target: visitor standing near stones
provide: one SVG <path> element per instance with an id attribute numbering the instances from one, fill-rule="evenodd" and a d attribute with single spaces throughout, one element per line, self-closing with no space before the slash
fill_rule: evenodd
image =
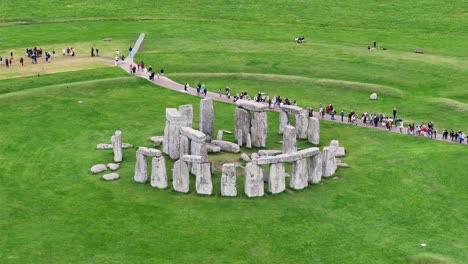
<path id="1" fill-rule="evenodd" d="M 222 90 L 221 87 L 218 91 L 218 94 L 221 99 L 222 94 Z"/>
<path id="2" fill-rule="evenodd" d="M 197 88 L 197 96 L 200 96 L 201 86 L 202 86 L 201 83 L 198 83 Z"/>
<path id="3" fill-rule="evenodd" d="M 100 49 L 96 48 L 96 56 L 99 57 L 99 50 Z"/>
<path id="4" fill-rule="evenodd" d="M 55 59 L 56 53 L 54 48 L 52 51 L 52 58 Z"/>
<path id="5" fill-rule="evenodd" d="M 395 107 L 393 110 L 393 119 L 395 119 L 396 118 L 397 110 Z"/>
<path id="6" fill-rule="evenodd" d="M 344 111 L 341 111 L 340 117 L 341 115 L 341 120 L 343 123 L 344 117 Z"/>
<path id="7" fill-rule="evenodd" d="M 188 91 L 189 84 L 187 82 L 184 86 L 184 89 L 187 93 Z"/>
<path id="8" fill-rule="evenodd" d="M 22 56 L 20 59 L 21 66 L 24 66 L 24 60 Z"/>
<path id="9" fill-rule="evenodd" d="M 94 57 L 94 49 L 92 46 L 91 51 L 91 57 Z"/>
<path id="10" fill-rule="evenodd" d="M 161 68 L 160 73 L 161 76 L 164 76 L 164 70 L 165 69 Z"/>
<path id="11" fill-rule="evenodd" d="M 205 86 L 203 90 L 204 95 L 205 99 L 207 95 L 207 90 Z"/>
<path id="12" fill-rule="evenodd" d="M 5 58 L 5 63 L 6 67 L 9 67 L 9 62 L 8 57 L 6 60 Z"/>

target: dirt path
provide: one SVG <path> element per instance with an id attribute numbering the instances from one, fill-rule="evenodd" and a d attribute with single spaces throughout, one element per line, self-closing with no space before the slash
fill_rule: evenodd
<path id="1" fill-rule="evenodd" d="M 184 85 L 178 83 L 164 76 L 159 77 L 155 74 L 155 80 L 151 82 L 159 86 L 183 93 L 189 94 L 197 97 L 196 87 L 192 87 L 188 88 L 188 92 L 184 90 Z M 331 115 L 325 114 L 323 119 L 320 117 L 318 112 L 314 112 L 314 117 L 318 118 L 322 121 L 326 121 L 344 124 L 345 125 L 353 125 L 347 121 L 349 117 L 345 116 L 342 122 L 339 114 L 335 116 L 335 120 L 331 120 Z M 208 92 L 206 97 L 218 101 L 226 103 L 235 104 L 232 99 L 228 99 L 225 95 L 219 96 L 216 92 Z M 122 63 L 121 61 L 118 66 L 130 73 L 130 65 L 133 65 L 133 56 L 137 53 L 135 52 L 131 58 L 127 59 Z M 446 142 L 451 143 L 458 143 L 450 141 L 450 139 L 446 140 L 442 140 L 442 131 L 438 131 L 437 138 L 433 139 L 421 136 L 417 136 L 422 139 L 431 140 L 437 140 Z M 380 125 L 376 127 L 373 125 L 364 125 L 360 119 L 357 126 L 360 126 L 375 129 L 386 130 L 386 128 Z M 135 75 L 136 76 L 147 79 L 149 81 L 149 76 L 142 71 L 137 71 Z M 399 127 L 395 126 L 387 132 L 400 133 Z M 135 47 L 132 49 L 137 52 L 139 49 L 138 43 L 142 44 L 142 40 L 137 42 Z M 278 112 L 281 110 L 277 107 L 269 110 Z M 401 134 L 407 134 L 407 129 L 406 127 L 402 130 Z M 468 146 L 468 140 L 466 140 L 467 144 Z"/>

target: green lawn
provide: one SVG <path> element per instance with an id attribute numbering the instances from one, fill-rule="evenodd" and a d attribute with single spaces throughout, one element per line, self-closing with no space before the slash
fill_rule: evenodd
<path id="1" fill-rule="evenodd" d="M 432 119 L 438 128 L 468 129 L 468 62 L 467 42 L 468 6 L 465 2 L 413 1 L 372 2 L 359 0 L 345 1 L 189 1 L 68 1 L 5 1 L 0 6 L 0 56 L 5 58 L 12 49 L 20 57 L 25 48 L 37 46 L 48 50 L 77 47 L 77 59 L 72 67 L 55 61 L 31 66 L 27 60 L 24 70 L 15 65 L 9 69 L 0 65 L 0 263 L 373 263 L 468 263 L 467 173 L 464 165 L 466 146 L 321 121 L 321 148 L 336 138 L 346 147 L 347 157 L 343 158 L 352 168 L 338 170 L 336 179 L 328 179 L 307 189 L 252 199 L 243 196 L 243 178 L 238 179 L 238 198 L 220 197 L 219 170 L 213 176 L 215 194 L 210 197 L 196 195 L 193 184 L 188 195 L 134 183 L 135 148 L 126 149 L 118 181 L 106 182 L 88 172 L 93 164 L 112 162 L 112 152 L 94 150 L 96 144 L 108 142 L 115 129 L 123 130 L 123 141 L 139 146 L 153 146 L 147 137 L 163 134 L 165 108 L 193 103 L 195 112 L 194 124 L 198 124 L 198 98 L 156 87 L 142 79 L 131 77 L 119 69 L 96 64 L 88 58 L 91 47 L 99 47 L 103 57 L 112 58 L 116 48 L 125 54 L 141 32 L 146 34 L 143 50 L 136 57 L 157 69 L 164 67 L 168 76 L 179 82 L 204 82 L 212 92 L 230 85 L 233 91 L 265 92 L 297 99 L 300 106 L 333 103 L 338 109 L 390 113 L 395 106 L 406 122 L 427 122 Z M 215 102 L 216 129 L 234 130 L 234 106 Z M 279 149 L 278 113 L 269 113 L 268 148 Z M 209 157 L 219 165 L 226 161 L 237 161 L 237 155 L 219 154 Z M 367 45 L 375 40 L 388 50 L 367 51 Z M 299 45 L 292 42 L 295 36 L 306 36 L 306 43 Z M 380 100 L 368 101 L 369 94 L 376 91 Z M 414 54 L 415 48 L 424 48 L 427 54 Z M 174 163 L 167 158 L 168 175 Z M 310 146 L 301 139 L 299 147 Z"/>

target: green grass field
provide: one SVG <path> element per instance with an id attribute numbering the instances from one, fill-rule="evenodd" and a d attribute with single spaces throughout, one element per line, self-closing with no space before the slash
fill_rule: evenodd
<path id="1" fill-rule="evenodd" d="M 325 146 L 334 138 L 347 148 L 347 157 L 343 158 L 352 168 L 337 170 L 337 179 L 329 179 L 301 191 L 291 191 L 250 200 L 243 195 L 243 178 L 238 179 L 238 198 L 220 197 L 219 170 L 213 177 L 215 195 L 208 197 L 196 195 L 193 184 L 188 195 L 153 188 L 133 182 L 135 149 L 126 149 L 118 181 L 106 182 L 88 172 L 92 164 L 112 162 L 112 151 L 95 151 L 95 144 L 108 141 L 115 130 L 123 130 L 123 141 L 139 146 L 153 146 L 147 137 L 163 134 L 165 108 L 189 103 L 194 105 L 195 117 L 194 124 L 198 124 L 198 99 L 158 87 L 89 56 L 90 47 L 99 47 L 102 57 L 111 58 L 116 48 L 125 53 L 142 31 L 146 34 L 143 50 L 135 58 L 157 68 L 163 67 L 169 77 L 180 82 L 204 82 L 212 92 L 229 85 L 233 91 L 264 92 L 298 100 L 300 106 L 332 103 L 337 109 L 389 113 L 395 106 L 405 121 L 419 123 L 433 120 L 438 128 L 468 129 L 468 60 L 467 44 L 468 5 L 462 2 L 420 1 L 369 2 L 358 0 L 343 2 L 290 0 L 286 1 L 116 1 L 36 2 L 28 0 L 0 3 L 0 56 L 5 58 L 12 49 L 17 60 L 27 46 L 58 50 L 72 46 L 78 49 L 76 58 L 62 57 L 48 64 L 5 67 L 0 65 L 0 263 L 373 263 L 468 263 L 468 235 L 466 146 L 321 121 L 321 146 Z M 234 130 L 234 106 L 215 102 L 216 129 Z M 268 148 L 279 149 L 278 113 L 269 113 Z M 237 155 L 220 154 L 209 157 L 218 164 L 237 159 Z M 367 51 L 367 45 L 375 40 L 388 50 Z M 299 45 L 293 42 L 295 36 L 306 36 L 306 43 Z M 367 100 L 371 92 L 379 93 L 379 101 Z M 426 54 L 414 54 L 415 48 L 425 48 Z M 173 163 L 166 158 L 169 176 Z M 300 140 L 299 147 L 308 147 L 307 142 Z"/>

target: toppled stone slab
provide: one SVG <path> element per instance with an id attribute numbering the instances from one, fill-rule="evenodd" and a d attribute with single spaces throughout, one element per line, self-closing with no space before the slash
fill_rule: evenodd
<path id="1" fill-rule="evenodd" d="M 251 160 L 251 159 L 246 153 L 242 153 L 240 156 L 240 159 L 245 160 L 243 161 L 250 162 Z"/>
<path id="2" fill-rule="evenodd" d="M 120 165 L 116 163 L 108 163 L 107 166 L 107 168 L 111 169 L 113 171 L 117 170 L 118 168 L 119 170 Z"/>
<path id="3" fill-rule="evenodd" d="M 100 150 L 113 149 L 113 148 L 112 144 L 102 143 L 100 143 L 96 145 L 96 149 Z"/>
<path id="4" fill-rule="evenodd" d="M 152 161 L 151 182 L 151 186 L 157 188 L 164 189 L 168 187 L 168 182 L 164 156 L 160 156 L 162 157 L 153 157 Z"/>
<path id="5" fill-rule="evenodd" d="M 220 147 L 222 151 L 229 152 L 237 153 L 240 151 L 240 147 L 236 144 L 231 142 L 219 140 L 212 140 L 211 143 L 213 145 Z"/>
<path id="6" fill-rule="evenodd" d="M 253 161 L 253 159 L 257 159 L 261 156 L 260 155 L 256 153 L 252 153 L 250 157 Z"/>
<path id="7" fill-rule="evenodd" d="M 221 185 L 221 195 L 224 196 L 236 196 L 237 194 L 236 179 L 237 181 L 236 172 L 236 165 L 231 163 L 226 163 L 228 164 L 223 164 L 222 168 Z"/>
<path id="8" fill-rule="evenodd" d="M 158 150 L 153 148 L 139 147 L 137 151 L 137 153 L 139 153 L 146 156 L 156 157 L 160 157 L 162 155 L 161 151 Z"/>
<path id="9" fill-rule="evenodd" d="M 346 163 L 340 162 L 341 163 L 337 163 L 337 167 L 347 168 L 351 167 Z"/>
<path id="10" fill-rule="evenodd" d="M 221 152 L 221 148 L 218 146 L 216 146 L 212 144 L 207 143 L 205 146 L 206 146 L 206 149 L 208 153 L 214 153 Z"/>
<path id="11" fill-rule="evenodd" d="M 90 170 L 91 172 L 97 174 L 95 173 L 99 173 L 103 171 L 107 170 L 107 169 L 106 165 L 102 164 L 97 164 L 93 166 L 92 166 Z"/>
<path id="12" fill-rule="evenodd" d="M 261 156 L 261 157 L 257 159 L 251 162 L 255 164 L 262 165 L 276 163 L 293 162 L 302 159 L 310 157 L 316 155 L 320 152 L 319 148 L 313 147 L 314 148 L 310 148 L 302 150 L 292 153 L 276 155 L 277 156 Z"/>
<path id="13" fill-rule="evenodd" d="M 125 149 L 129 148 L 133 148 L 133 145 L 129 143 L 122 143 L 122 148 Z"/>
<path id="14" fill-rule="evenodd" d="M 150 137 L 150 140 L 157 146 L 161 146 L 159 145 L 163 144 L 164 140 L 164 136 L 152 136 L 154 137 Z"/>
<path id="15" fill-rule="evenodd" d="M 264 104 L 253 101 L 245 100 L 237 100 L 236 102 L 236 106 L 244 109 L 256 112 L 262 112 L 266 110 L 267 106 Z"/>
<path id="16" fill-rule="evenodd" d="M 182 160 L 186 162 L 202 163 L 205 162 L 205 157 L 197 155 L 184 155 L 183 157 L 182 155 Z"/>
<path id="17" fill-rule="evenodd" d="M 221 130 L 225 133 L 227 134 L 231 134 L 234 132 L 227 130 Z"/>
<path id="18" fill-rule="evenodd" d="M 206 141 L 206 136 L 203 132 L 193 129 L 189 127 L 184 126 L 180 126 L 180 134 L 189 138 L 189 139 L 199 143 L 202 143 Z"/>
<path id="19" fill-rule="evenodd" d="M 303 110 L 303 108 L 297 106 L 287 105 L 283 105 L 279 108 L 281 108 L 281 110 L 294 114 L 300 114 Z"/>
<path id="20" fill-rule="evenodd" d="M 120 178 L 119 175 L 120 174 L 114 173 L 108 173 L 110 174 L 105 174 L 101 177 L 105 180 L 108 181 L 115 180 Z"/>
<path id="21" fill-rule="evenodd" d="M 275 156 L 283 153 L 282 150 L 262 150 L 258 151 L 258 153 L 260 156 Z"/>

